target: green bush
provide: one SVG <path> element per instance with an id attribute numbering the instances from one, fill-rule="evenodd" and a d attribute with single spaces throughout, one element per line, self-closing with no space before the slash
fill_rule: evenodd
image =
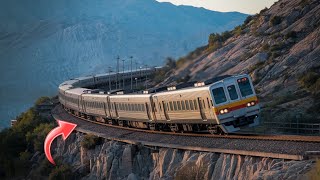
<path id="1" fill-rule="evenodd" d="M 50 102 L 50 98 L 48 97 L 43 96 L 43 97 L 38 98 L 35 103 L 35 105 L 39 105 L 43 103 Z"/>
<path id="2" fill-rule="evenodd" d="M 90 134 L 86 134 L 81 142 L 81 146 L 86 149 L 92 149 L 98 144 L 100 144 L 101 140 L 100 138 L 94 135 Z"/>
<path id="3" fill-rule="evenodd" d="M 278 16 L 275 16 L 271 18 L 270 21 L 271 25 L 274 26 L 275 26 L 281 23 L 282 21 L 282 17 Z"/>
<path id="4" fill-rule="evenodd" d="M 264 63 L 265 62 L 259 62 L 249 68 L 249 73 L 250 73 L 257 69 L 261 69 L 263 67 Z"/>
<path id="5" fill-rule="evenodd" d="M 259 14 L 261 15 L 261 14 L 265 13 L 268 9 L 266 6 L 265 8 L 261 10 Z"/>
<path id="6" fill-rule="evenodd" d="M 308 179 L 313 180 L 319 180 L 320 178 L 320 161 L 319 158 L 316 162 L 314 167 L 307 173 Z"/>
<path id="7" fill-rule="evenodd" d="M 314 72 L 315 71 L 311 71 L 304 74 L 299 77 L 299 81 L 302 86 L 307 89 L 314 95 L 316 96 L 316 97 L 320 95 L 320 73 Z"/>
<path id="8" fill-rule="evenodd" d="M 66 165 L 60 165 L 62 166 L 57 166 L 53 169 L 49 175 L 49 180 L 66 180 L 75 179 L 75 176 L 74 176 L 70 166 Z"/>
<path id="9" fill-rule="evenodd" d="M 43 152 L 44 141 L 47 135 L 54 127 L 53 123 L 49 124 L 47 123 L 43 123 L 38 126 L 31 132 L 29 132 L 26 134 L 26 138 L 28 145 L 34 149 L 34 151 L 38 151 Z"/>
<path id="10" fill-rule="evenodd" d="M 281 50 L 286 46 L 282 43 L 277 43 L 279 44 L 275 44 L 270 47 L 270 51 L 277 51 Z"/>
<path id="11" fill-rule="evenodd" d="M 297 33 L 295 31 L 291 31 L 289 32 L 285 35 L 285 39 L 290 39 L 291 38 L 295 39 L 297 37 Z"/>
<path id="12" fill-rule="evenodd" d="M 299 78 L 300 82 L 304 87 L 309 88 L 315 84 L 319 78 L 319 74 L 318 74 L 315 72 L 306 72 L 308 73 L 304 74 Z"/>
<path id="13" fill-rule="evenodd" d="M 245 19 L 244 24 L 245 25 L 249 24 L 250 22 L 253 18 L 254 17 L 250 15 Z"/>
<path id="14" fill-rule="evenodd" d="M 243 30 L 241 26 L 238 26 L 234 28 L 233 33 L 235 36 L 238 36 L 242 34 L 243 33 L 242 29 Z"/>

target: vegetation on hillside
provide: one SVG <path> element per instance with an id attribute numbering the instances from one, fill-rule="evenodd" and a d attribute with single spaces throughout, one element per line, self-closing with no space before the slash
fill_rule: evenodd
<path id="1" fill-rule="evenodd" d="M 32 165 L 31 167 L 32 162 L 30 161 L 37 152 L 43 155 L 43 143 L 48 132 L 56 125 L 52 119 L 46 119 L 39 115 L 39 112 L 36 111 L 34 107 L 33 107 L 28 110 L 17 117 L 17 123 L 12 127 L 4 130 L 0 132 L 0 147 L 1 151 L 0 156 L 0 179 L 9 179 L 16 178 L 21 179 L 27 177 L 27 176 L 32 179 L 42 179 L 50 174 L 51 179 L 55 179 L 56 175 L 60 170 L 60 163 L 57 164 L 59 165 L 55 168 L 45 159 L 41 155 L 42 159 L 39 159 L 38 167 L 37 167 L 31 171 Z M 47 97 L 43 97 L 38 99 L 35 104 L 39 104 L 42 102 L 50 100 L 51 99 Z"/>
<path id="2" fill-rule="evenodd" d="M 86 134 L 81 142 L 81 147 L 82 147 L 86 149 L 93 149 L 94 147 L 102 142 L 102 139 L 92 134 Z"/>

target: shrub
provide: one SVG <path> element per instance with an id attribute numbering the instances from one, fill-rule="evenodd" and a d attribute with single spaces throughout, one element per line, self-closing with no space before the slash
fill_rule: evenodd
<path id="1" fill-rule="evenodd" d="M 254 70 L 262 68 L 264 64 L 264 62 L 259 62 L 249 68 L 249 73 L 253 72 Z"/>
<path id="2" fill-rule="evenodd" d="M 269 44 L 265 43 L 262 47 L 263 52 L 264 51 L 268 51 L 270 47 Z"/>
<path id="3" fill-rule="evenodd" d="M 285 35 L 285 39 L 293 38 L 293 39 L 297 37 L 297 33 L 295 31 L 291 31 L 289 32 Z"/>
<path id="4" fill-rule="evenodd" d="M 312 180 L 316 180 L 320 179 L 320 162 L 319 158 L 316 162 L 316 163 L 313 169 L 310 169 L 312 170 L 307 173 L 307 174 L 309 178 L 308 179 Z"/>
<path id="5" fill-rule="evenodd" d="M 259 14 L 261 15 L 262 14 L 268 10 L 268 8 L 266 6 L 265 8 L 261 10 Z"/>
<path id="6" fill-rule="evenodd" d="M 275 26 L 281 23 L 282 22 L 282 18 L 279 16 L 275 16 L 271 18 L 270 21 L 271 25 L 274 26 Z"/>
<path id="7" fill-rule="evenodd" d="M 246 25 L 250 23 L 250 22 L 253 18 L 254 17 L 249 15 L 246 19 L 245 18 L 244 25 Z"/>
<path id="8" fill-rule="evenodd" d="M 49 175 L 49 180 L 66 180 L 73 179 L 75 178 L 73 174 L 70 166 L 66 165 L 63 165 L 55 167 L 55 169 L 53 169 Z"/>
<path id="9" fill-rule="evenodd" d="M 48 133 L 52 130 L 54 126 L 53 124 L 43 123 L 41 124 L 35 128 L 32 132 L 28 132 L 26 135 L 26 139 L 28 144 L 33 147 L 34 151 L 38 151 L 43 152 L 44 141 Z"/>
<path id="10" fill-rule="evenodd" d="M 235 36 L 238 36 L 242 34 L 242 27 L 240 26 L 238 26 L 234 28 L 233 33 Z"/>
<path id="11" fill-rule="evenodd" d="M 39 105 L 46 102 L 50 102 L 50 98 L 45 96 L 38 98 L 35 103 L 35 105 Z"/>
<path id="12" fill-rule="evenodd" d="M 94 135 L 90 134 L 86 134 L 81 142 L 81 146 L 84 148 L 89 149 L 93 149 L 96 145 L 100 143 L 101 139 L 100 141 L 100 138 Z"/>
<path id="13" fill-rule="evenodd" d="M 309 88 L 316 83 L 319 78 L 319 74 L 318 74 L 314 72 L 309 72 L 305 74 L 304 74 L 301 76 L 300 76 L 299 80 L 302 85 L 307 88 Z"/>

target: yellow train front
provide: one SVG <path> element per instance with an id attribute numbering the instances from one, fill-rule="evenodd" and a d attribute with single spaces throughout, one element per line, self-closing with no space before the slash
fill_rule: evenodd
<path id="1" fill-rule="evenodd" d="M 215 83 L 210 86 L 210 91 L 212 95 L 214 105 L 213 109 L 215 113 L 217 122 L 219 128 L 217 131 L 221 130 L 226 133 L 234 132 L 238 131 L 242 127 L 247 126 L 251 127 L 255 126 L 259 124 L 259 116 L 260 108 L 258 99 L 253 87 L 253 85 L 250 76 L 246 75 L 238 75 L 227 78 L 219 82 Z"/>

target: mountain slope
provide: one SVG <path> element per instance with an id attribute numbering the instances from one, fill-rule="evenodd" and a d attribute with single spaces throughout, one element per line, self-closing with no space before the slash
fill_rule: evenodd
<path id="1" fill-rule="evenodd" d="M 15 0 L 10 1 L 0 0 L 0 56 L 2 64 L 0 68 L 0 90 L 0 119 L 15 118 L 15 115 L 29 107 L 36 98 L 43 95 L 55 95 L 57 85 L 67 79 L 79 76 L 107 71 L 109 65 L 115 67 L 117 55 L 127 60 L 132 55 L 141 67 L 143 64 L 154 65 L 160 65 L 166 56 L 178 57 L 198 46 L 205 44 L 207 34 L 213 31 L 218 32 L 230 29 L 243 22 L 247 15 L 239 13 L 225 13 L 215 12 L 199 8 L 184 6 L 177 6 L 167 3 L 160 3 L 153 0 L 111 0 L 105 1 L 97 0 L 67 1 L 63 0 L 51 1 L 36 0 L 31 3 L 27 1 Z"/>
<path id="2" fill-rule="evenodd" d="M 302 117 L 302 121 L 307 122 L 319 122 L 320 106 L 319 102 L 320 84 L 320 2 L 316 0 L 281 0 L 273 5 L 270 9 L 264 9 L 258 14 L 248 18 L 243 25 L 237 27 L 232 31 L 221 34 L 211 34 L 209 41 L 209 45 L 202 51 L 198 57 L 189 59 L 171 74 L 163 84 L 173 84 L 182 80 L 187 76 L 189 81 L 196 80 L 205 80 L 216 76 L 230 74 L 250 73 L 254 81 L 255 86 L 265 109 L 265 115 L 269 114 L 265 119 L 272 121 L 297 121 L 297 117 Z"/>

